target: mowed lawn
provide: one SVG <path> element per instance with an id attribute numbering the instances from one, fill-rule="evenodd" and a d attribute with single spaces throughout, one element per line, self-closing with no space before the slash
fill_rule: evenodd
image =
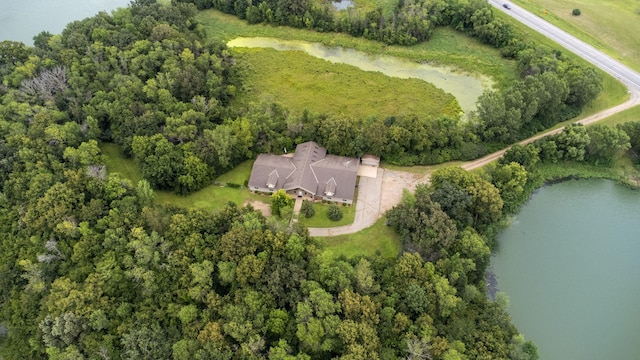
<path id="1" fill-rule="evenodd" d="M 327 215 L 329 204 L 319 202 L 313 203 L 315 214 L 311 218 L 307 218 L 302 214 L 299 215 L 298 221 L 304 224 L 308 227 L 314 227 L 321 228 L 341 226 L 353 223 L 355 216 L 355 211 L 356 207 L 355 204 L 351 206 L 343 206 L 339 205 L 343 213 L 342 219 L 335 221 L 330 220 Z"/>
<path id="2" fill-rule="evenodd" d="M 186 208 L 197 208 L 215 211 L 222 208 L 229 202 L 233 202 L 240 206 L 246 201 L 257 201 L 269 203 L 270 197 L 257 195 L 252 193 L 245 188 L 240 189 L 212 184 L 202 189 L 186 196 L 179 195 L 171 192 L 155 190 L 155 199 L 160 203 L 169 204 Z M 105 162 L 108 172 L 119 173 L 135 185 L 139 180 L 143 179 L 142 172 L 134 160 L 127 158 L 123 156 L 116 144 L 102 143 L 100 147 L 105 158 Z M 215 183 L 234 183 L 239 185 L 243 185 L 245 180 L 249 178 L 253 160 L 247 160 L 239 165 L 235 168 L 217 178 Z"/>
<path id="3" fill-rule="evenodd" d="M 518 4 L 539 15 L 548 21 L 598 48 L 638 71 L 640 71 L 640 2 L 635 0 L 513 0 Z M 582 12 L 580 16 L 572 16 L 572 9 L 578 9 Z M 542 14 L 545 9 L 547 14 Z"/>
<path id="4" fill-rule="evenodd" d="M 363 230 L 357 233 L 332 237 L 322 237 L 318 238 L 320 243 L 324 245 L 324 253 L 334 257 L 344 256 L 348 258 L 359 256 L 369 256 L 374 255 L 379 251 L 384 257 L 393 258 L 397 257 L 400 252 L 402 247 L 400 238 L 391 227 L 386 226 L 386 218 L 381 218 L 371 227 Z"/>
<path id="5" fill-rule="evenodd" d="M 377 72 L 363 71 L 351 65 L 339 64 L 316 58 L 299 51 L 281 51 L 265 48 L 232 48 L 232 53 L 240 60 L 249 65 L 245 80 L 249 91 L 241 95 L 241 99 L 248 102 L 257 99 L 274 100 L 288 108 L 301 112 L 307 109 L 313 113 L 331 114 L 356 119 L 375 117 L 406 116 L 435 117 L 446 115 L 453 117 L 457 116 L 461 110 L 454 96 L 445 92 L 429 83 L 418 79 L 402 79 L 390 77 Z"/>

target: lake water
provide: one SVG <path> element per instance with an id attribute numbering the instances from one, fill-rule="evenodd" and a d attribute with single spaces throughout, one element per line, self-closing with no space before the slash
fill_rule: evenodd
<path id="1" fill-rule="evenodd" d="M 312 56 L 332 62 L 351 65 L 365 71 L 376 71 L 388 76 L 407 79 L 412 78 L 420 79 L 432 83 L 437 87 L 455 96 L 462 109 L 466 113 L 475 109 L 478 97 L 486 90 L 490 88 L 492 83 L 489 78 L 476 75 L 466 74 L 447 67 L 416 63 L 410 60 L 386 55 L 372 55 L 352 49 L 339 47 L 329 47 L 322 44 L 296 40 L 285 40 L 273 38 L 252 37 L 250 38 L 240 37 L 227 42 L 228 47 L 271 48 L 281 51 L 290 50 L 302 51 Z"/>
<path id="2" fill-rule="evenodd" d="M 29 45 L 33 44 L 32 37 L 45 30 L 55 34 L 60 34 L 68 22 L 92 16 L 100 11 L 110 11 L 120 7 L 127 7 L 131 0 L 0 0 L 0 41 L 5 40 L 21 41 Z"/>
<path id="3" fill-rule="evenodd" d="M 336 10 L 344 10 L 348 8 L 354 7 L 354 5 L 353 1 L 349 0 L 342 0 L 340 1 L 336 1 L 332 2 L 332 4 Z"/>
<path id="4" fill-rule="evenodd" d="M 510 312 L 519 331 L 538 345 L 541 360 L 566 360 L 639 359 L 638 338 L 640 331 L 640 216 L 640 191 L 634 191 L 607 180 L 572 180 L 540 189 L 523 208 L 511 226 L 499 236 L 499 250 L 492 260 L 493 270 L 498 279 L 498 288 L 510 298 Z"/>

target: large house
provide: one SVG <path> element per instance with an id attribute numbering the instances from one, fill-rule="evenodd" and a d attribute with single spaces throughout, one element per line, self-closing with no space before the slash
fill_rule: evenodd
<path id="1" fill-rule="evenodd" d="M 295 197 L 310 197 L 314 199 L 321 199 L 349 204 L 353 202 L 360 159 L 326 154 L 327 150 L 314 142 L 307 142 L 297 145 L 293 157 L 280 155 L 266 154 L 260 154 L 254 163 L 248 185 L 250 190 L 254 191 L 271 193 L 283 188 L 289 194 Z"/>

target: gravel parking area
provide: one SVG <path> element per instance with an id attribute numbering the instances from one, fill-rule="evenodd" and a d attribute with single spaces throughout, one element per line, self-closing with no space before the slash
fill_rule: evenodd
<path id="1" fill-rule="evenodd" d="M 385 212 L 400 203 L 402 197 L 403 189 L 407 189 L 411 191 L 415 190 L 416 185 L 423 182 L 428 181 L 428 176 L 424 176 L 421 174 L 391 170 L 385 169 L 382 187 L 380 210 L 380 216 L 384 215 Z"/>

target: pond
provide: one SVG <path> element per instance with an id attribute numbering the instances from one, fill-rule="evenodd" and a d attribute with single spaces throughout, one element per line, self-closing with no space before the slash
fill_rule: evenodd
<path id="1" fill-rule="evenodd" d="M 351 7 L 354 7 L 354 5 L 353 1 L 349 0 L 339 0 L 341 1 L 336 1 L 332 2 L 332 4 L 336 10 L 344 10 Z"/>
<path id="2" fill-rule="evenodd" d="M 549 360 L 579 359 L 584 360 L 619 359 L 638 359 L 637 337 L 640 332 L 640 227 L 640 191 L 632 190 L 611 181 L 601 180 L 571 180 L 540 189 L 523 208 L 514 221 L 498 238 L 499 249 L 492 259 L 492 267 L 498 282 L 498 288 L 510 298 L 509 311 L 518 330 L 539 347 L 540 359 Z"/>
<path id="3" fill-rule="evenodd" d="M 0 0 L 0 41 L 7 40 L 20 41 L 29 45 L 33 44 L 32 37 L 43 31 L 48 31 L 53 34 L 61 33 L 67 23 L 94 15 L 100 11 L 110 11 L 120 7 L 127 7 L 131 0 L 23 0 L 19 1 L 13 0 Z"/>
<path id="4" fill-rule="evenodd" d="M 490 89 L 492 83 L 490 79 L 483 76 L 464 73 L 448 67 L 417 63 L 407 59 L 385 55 L 371 55 L 361 51 L 340 47 L 329 47 L 322 44 L 296 40 L 285 40 L 273 38 L 253 37 L 240 37 L 227 42 L 228 47 L 271 48 L 281 51 L 291 50 L 304 52 L 314 57 L 326 60 L 331 62 L 351 65 L 365 71 L 376 71 L 388 76 L 405 79 L 410 78 L 420 79 L 431 83 L 437 87 L 455 96 L 462 109 L 466 113 L 475 109 L 478 97 L 486 90 Z"/>

